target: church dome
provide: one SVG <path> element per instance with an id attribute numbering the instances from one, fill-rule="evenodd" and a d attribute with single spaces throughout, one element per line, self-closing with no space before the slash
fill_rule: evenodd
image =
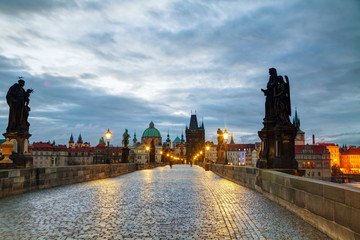
<path id="1" fill-rule="evenodd" d="M 160 134 L 159 130 L 154 127 L 154 123 L 151 121 L 149 125 L 149 129 L 148 127 L 143 133 L 142 138 L 146 138 L 146 137 L 150 138 L 157 137 L 161 138 L 161 134 Z"/>
<path id="2" fill-rule="evenodd" d="M 180 143 L 181 141 L 179 137 L 178 136 L 174 139 L 173 143 Z"/>

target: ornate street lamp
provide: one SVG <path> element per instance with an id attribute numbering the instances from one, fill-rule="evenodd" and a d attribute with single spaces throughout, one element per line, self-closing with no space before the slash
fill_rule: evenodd
<path id="1" fill-rule="evenodd" d="M 107 142 L 107 158 L 106 163 L 109 164 L 110 164 L 110 150 L 109 145 L 112 134 L 109 129 L 108 130 L 105 134 L 105 135 Z"/>
<path id="2" fill-rule="evenodd" d="M 225 141 L 225 165 L 229 164 L 228 163 L 227 156 L 227 142 L 229 135 L 229 134 L 226 129 L 225 129 L 223 133 L 223 137 Z"/>

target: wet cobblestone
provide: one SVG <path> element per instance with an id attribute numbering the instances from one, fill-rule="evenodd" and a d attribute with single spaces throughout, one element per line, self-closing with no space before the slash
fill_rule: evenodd
<path id="1" fill-rule="evenodd" d="M 317 239 L 329 239 L 329 238 L 290 212 L 267 199 L 257 192 L 238 185 L 219 177 L 211 172 L 205 172 L 201 167 L 184 165 L 175 165 L 172 169 L 167 166 L 155 169 L 138 171 L 118 177 L 49 189 L 0 199 L 0 239 L 141 239 Z"/>

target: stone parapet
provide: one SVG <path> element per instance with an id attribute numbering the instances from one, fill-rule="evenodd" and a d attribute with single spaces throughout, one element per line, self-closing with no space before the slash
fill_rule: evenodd
<path id="1" fill-rule="evenodd" d="M 280 172 L 249 167 L 234 166 L 215 164 L 211 164 L 210 169 L 215 173 L 227 179 L 258 191 L 264 194 L 265 196 L 281 205 L 296 214 L 334 239 L 360 239 L 360 189 L 354 187 L 318 180 L 295 176 Z"/>
<path id="2" fill-rule="evenodd" d="M 35 190 L 44 189 L 59 186 L 106 178 L 119 176 L 131 172 L 138 170 L 155 168 L 164 164 L 158 163 L 139 164 L 131 163 L 122 163 L 120 164 L 104 164 L 90 165 L 70 166 L 43 168 L 9 169 L 0 169 L 0 198 L 3 197 L 19 194 Z"/>

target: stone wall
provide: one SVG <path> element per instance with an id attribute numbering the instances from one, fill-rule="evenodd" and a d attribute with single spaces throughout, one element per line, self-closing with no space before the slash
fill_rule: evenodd
<path id="1" fill-rule="evenodd" d="M 103 164 L 91 165 L 69 166 L 60 167 L 40 168 L 14 169 L 4 169 L 0 170 L 0 198 L 6 196 L 24 193 L 30 191 L 64 185 L 77 183 L 117 176 L 138 170 L 154 168 L 162 165 L 158 163 L 152 164 L 120 163 L 122 164 Z"/>
<path id="2" fill-rule="evenodd" d="M 360 239 L 360 189 L 344 185 L 301 177 L 291 175 L 275 171 L 246 167 L 228 166 L 217 164 L 213 164 L 209 167 L 213 172 L 227 179 L 256 190 L 264 194 L 265 196 L 281 205 L 296 214 L 334 239 Z"/>

